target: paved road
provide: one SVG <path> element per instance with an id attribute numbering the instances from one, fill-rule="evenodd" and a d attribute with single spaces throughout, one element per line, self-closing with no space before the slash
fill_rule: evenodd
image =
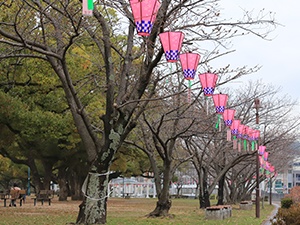
<path id="1" fill-rule="evenodd" d="M 280 203 L 273 203 L 275 202 L 271 203 L 275 206 L 275 208 L 272 212 L 268 219 L 264 221 L 261 225 L 271 225 L 273 224 L 269 221 L 274 218 L 273 217 L 277 214 L 278 208 L 280 208 Z"/>

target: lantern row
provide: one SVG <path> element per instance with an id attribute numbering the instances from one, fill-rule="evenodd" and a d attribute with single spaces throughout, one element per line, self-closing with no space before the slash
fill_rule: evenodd
<path id="1" fill-rule="evenodd" d="M 232 109 L 226 109 L 226 105 L 228 100 L 228 95 L 224 94 L 214 94 L 215 87 L 217 82 L 218 76 L 212 73 L 199 74 L 199 78 L 205 97 L 212 96 L 216 112 L 218 115 L 218 121 L 216 128 L 220 127 L 219 122 L 222 115 L 225 125 L 229 128 L 227 131 L 227 140 L 231 141 L 231 135 L 233 135 L 233 148 L 236 149 L 241 150 L 241 143 L 244 142 L 244 149 L 249 149 L 248 144 L 251 143 L 251 150 L 258 150 L 258 140 L 260 136 L 260 131 L 253 129 L 248 126 L 241 124 L 240 120 L 235 120 L 234 117 L 236 111 Z M 196 74 L 197 67 L 200 60 L 200 55 L 197 53 L 186 53 L 180 54 L 184 37 L 183 31 L 175 31 L 173 32 L 169 31 L 158 34 L 162 45 L 167 63 L 177 62 L 179 59 L 183 72 L 184 78 L 189 81 L 189 101 L 190 99 L 190 94 L 191 80 L 193 80 Z M 145 36 L 149 36 L 151 32 L 154 23 L 161 3 L 157 0 L 130 0 L 131 7 L 138 35 Z M 274 172 L 274 168 L 267 161 L 267 152 L 263 152 L 265 163 L 261 164 L 263 168 L 271 172 Z M 261 148 L 266 146 L 260 146 L 259 148 Z"/>

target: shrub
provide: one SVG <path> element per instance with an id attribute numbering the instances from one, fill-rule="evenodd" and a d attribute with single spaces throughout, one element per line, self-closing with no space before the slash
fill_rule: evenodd
<path id="1" fill-rule="evenodd" d="M 299 225 L 300 223 L 300 205 L 298 204 L 294 204 L 289 208 L 281 208 L 279 209 L 277 214 L 275 217 L 276 221 L 271 223 L 273 224 L 271 225 L 284 225 L 282 224 L 291 225 Z"/>
<path id="2" fill-rule="evenodd" d="M 286 209 L 290 208 L 293 203 L 293 200 L 290 198 L 286 198 L 288 197 L 281 199 L 281 208 L 285 208 Z"/>
<path id="3" fill-rule="evenodd" d="M 296 186 L 292 188 L 290 192 L 291 199 L 293 200 L 293 203 L 300 203 L 300 186 Z"/>

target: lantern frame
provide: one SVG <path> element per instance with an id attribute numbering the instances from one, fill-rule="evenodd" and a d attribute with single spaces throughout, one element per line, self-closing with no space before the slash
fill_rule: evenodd
<path id="1" fill-rule="evenodd" d="M 156 19 L 156 16 L 160 7 L 160 3 L 159 0 L 130 0 L 130 4 L 134 20 L 136 26 L 137 34 L 141 36 L 149 36 L 152 30 L 154 23 Z"/>

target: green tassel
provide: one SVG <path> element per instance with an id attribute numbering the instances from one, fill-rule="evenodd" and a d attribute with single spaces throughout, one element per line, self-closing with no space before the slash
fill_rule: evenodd
<path id="1" fill-rule="evenodd" d="M 88 2 L 88 8 L 87 6 L 88 10 L 93 10 L 94 8 L 93 0 L 87 0 Z"/>
<path id="2" fill-rule="evenodd" d="M 221 119 L 221 114 L 218 114 L 218 119 L 216 124 L 215 127 L 217 130 L 219 127 L 219 126 Z"/>
<path id="3" fill-rule="evenodd" d="M 244 140 L 244 150 L 247 150 L 247 140 Z"/>
<path id="4" fill-rule="evenodd" d="M 252 141 L 251 144 L 251 150 L 254 151 L 255 149 L 255 141 Z"/>

